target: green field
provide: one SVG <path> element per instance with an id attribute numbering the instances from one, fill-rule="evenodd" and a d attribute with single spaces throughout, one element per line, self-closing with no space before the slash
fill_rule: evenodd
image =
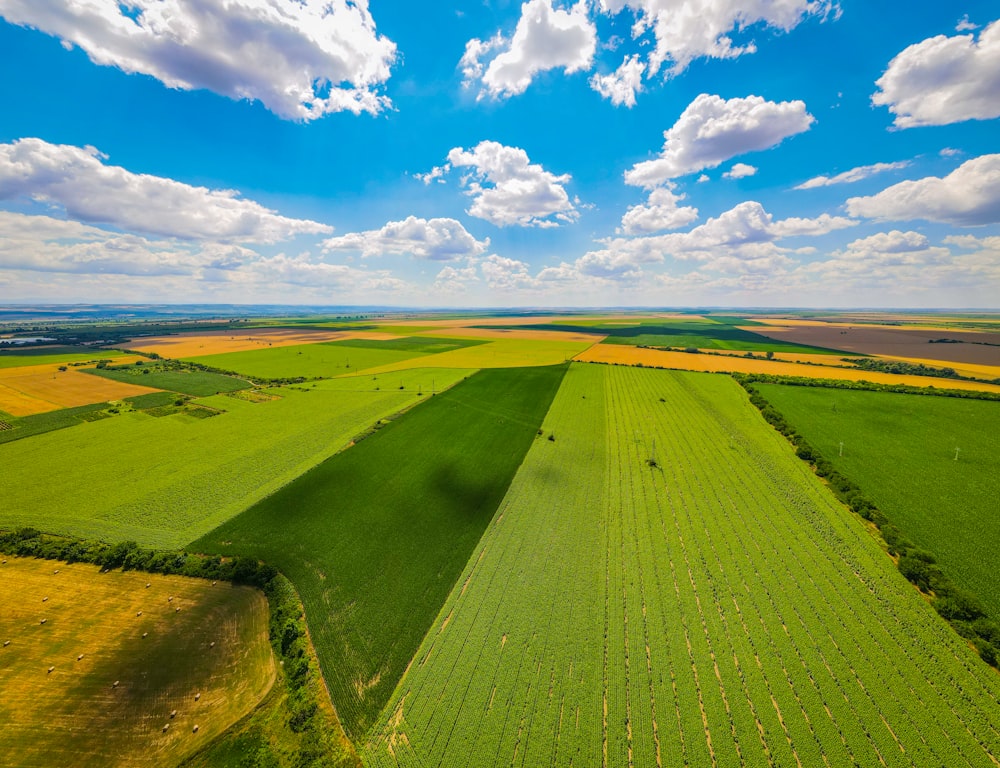
<path id="1" fill-rule="evenodd" d="M 118 357 L 122 357 L 124 353 L 118 350 L 86 349 L 79 347 L 68 347 L 54 348 L 45 347 L 31 350 L 0 350 L 0 369 L 7 368 L 53 364 L 66 364 L 90 362 L 96 362 L 100 360 L 112 360 Z"/>
<path id="2" fill-rule="evenodd" d="M 902 577 L 861 523 L 841 506 L 749 403 L 744 392 L 728 377 L 615 367 L 573 365 L 543 425 L 547 438 L 535 441 L 499 510 L 363 748 L 367 766 L 483 765 L 670 766 L 995 766 L 1000 756 L 1000 678 L 986 666 Z"/>
<path id="3" fill-rule="evenodd" d="M 192 362 L 252 377 L 268 379 L 295 378 L 328 378 L 375 367 L 412 359 L 426 353 L 417 350 L 345 346 L 338 342 L 330 342 L 289 346 L 202 356 L 190 358 Z"/>
<path id="4" fill-rule="evenodd" d="M 919 547 L 934 553 L 943 572 L 957 584 L 980 596 L 993 618 L 1000 619 L 1000 526 L 996 525 L 1000 496 L 1000 402 L 903 394 L 763 384 L 753 385 L 811 445 L 876 503 L 883 514 Z"/>
<path id="5" fill-rule="evenodd" d="M 140 366 L 89 369 L 85 372 L 113 380 L 200 397 L 246 389 L 251 386 L 249 382 L 229 376 L 197 370 L 168 370 L 150 363 Z"/>
<path id="6" fill-rule="evenodd" d="M 213 418 L 199 419 L 184 413 L 155 418 L 147 413 L 132 412 L 0 445 L 0 528 L 31 526 L 50 532 L 108 540 L 130 539 L 149 546 L 178 547 L 208 531 L 346 446 L 350 440 L 373 424 L 431 395 L 418 395 L 420 383 L 434 378 L 439 391 L 466 376 L 468 371 L 436 369 L 432 372 L 416 370 L 394 375 L 390 386 L 375 390 L 379 383 L 366 378 L 351 379 L 352 389 L 305 385 L 269 390 L 278 397 L 271 402 L 253 403 L 220 394 L 194 402 L 227 411 Z"/>
<path id="7" fill-rule="evenodd" d="M 0 567 L 0 601 L 2 608 L 0 669 L 0 763 L 8 768 L 171 766 L 205 746 L 250 711 L 267 692 L 275 676 L 275 663 L 268 640 L 268 604 L 256 590 L 181 577 L 118 572 L 101 573 L 98 566 L 6 557 Z"/>
<path id="8" fill-rule="evenodd" d="M 194 549 L 227 555 L 253 555 L 279 568 L 296 585 L 305 606 L 311 634 L 337 711 L 349 735 L 362 737 L 388 699 L 496 509 L 532 441 L 565 372 L 565 365 L 544 368 L 483 371 L 416 408 L 348 451 L 339 454 L 191 545 Z"/>
<path id="9" fill-rule="evenodd" d="M 378 350 L 391 350 L 424 354 L 434 354 L 484 344 L 485 340 L 435 337 L 431 336 L 408 336 L 395 339 L 382 340 L 362 339 L 348 339 L 330 343 L 338 347 L 359 348 Z"/>
<path id="10" fill-rule="evenodd" d="M 645 320 L 633 322 L 626 319 L 616 322 L 582 322 L 578 324 L 566 321 L 550 324 L 515 326 L 504 326 L 512 329 L 565 331 L 607 336 L 603 343 L 644 346 L 752 351 L 764 351 L 833 354 L 849 354 L 832 350 L 776 340 L 736 327 L 735 323 L 740 321 L 730 318 L 722 320 L 697 318 L 683 319 L 666 318 Z"/>

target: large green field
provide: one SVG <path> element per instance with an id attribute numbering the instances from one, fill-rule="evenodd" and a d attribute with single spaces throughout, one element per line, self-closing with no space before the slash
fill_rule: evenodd
<path id="1" fill-rule="evenodd" d="M 639 320 L 632 322 L 626 319 L 616 322 L 583 322 L 578 324 L 571 321 L 562 321 L 550 324 L 536 324 L 520 326 L 505 326 L 513 329 L 536 330 L 554 330 L 607 336 L 603 343 L 643 346 L 752 351 L 764 351 L 833 354 L 846 354 L 837 351 L 773 339 L 737 327 L 734 318 L 725 318 L 725 322 L 715 319 L 698 317 L 681 319 L 673 318 Z"/>
<path id="2" fill-rule="evenodd" d="M 532 441 L 564 374 L 566 366 L 483 371 L 419 406 L 352 448 L 327 461 L 190 546 L 197 550 L 228 555 L 253 555 L 277 567 L 292 580 L 301 595 L 323 672 L 345 729 L 355 738 L 361 738 L 385 704 L 495 511 Z"/>
<path id="3" fill-rule="evenodd" d="M 1000 402 L 876 392 L 762 384 L 754 385 L 806 440 L 878 505 L 883 514 L 918 546 L 935 554 L 944 573 L 956 583 L 979 595 L 994 618 L 1000 619 L 1000 524 Z"/>
<path id="4" fill-rule="evenodd" d="M 81 347 L 42 347 L 33 349 L 24 349 L 0 350 L 0 368 L 6 368 L 52 364 L 66 364 L 92 362 L 106 359 L 112 360 L 123 355 L 120 350 L 89 349 Z"/>
<path id="5" fill-rule="evenodd" d="M 354 437 L 378 421 L 431 396 L 429 392 L 419 394 L 421 385 L 433 379 L 439 391 L 466 376 L 469 371 L 436 369 L 432 372 L 417 369 L 393 375 L 390 383 L 359 377 L 336 386 L 306 385 L 270 390 L 275 400 L 255 403 L 220 394 L 196 402 L 225 412 L 211 418 L 197 419 L 184 413 L 159 417 L 135 412 L 78 425 L 0 445 L 0 528 L 31 526 L 51 532 L 109 540 L 133 540 L 148 546 L 178 547 L 208 531 L 346 446 Z"/>
<path id="6" fill-rule="evenodd" d="M 140 365 L 87 369 L 87 373 L 118 381 L 200 397 L 246 389 L 251 386 L 249 382 L 230 376 L 196 370 L 176 369 L 167 369 L 155 364 Z"/>
<path id="7" fill-rule="evenodd" d="M 673 766 L 995 766 L 1000 755 L 1000 680 L 905 581 L 858 520 L 846 511 L 751 406 L 744 392 L 728 377 L 574 364 L 542 426 L 548 436 L 535 441 L 496 515 L 368 739 L 363 756 L 368 766 L 482 765 Z"/>
<path id="8" fill-rule="evenodd" d="M 199 364 L 248 376 L 269 379 L 294 378 L 328 378 L 411 359 L 428 353 L 418 348 L 377 348 L 346 345 L 336 342 L 288 346 L 201 356 L 189 359 Z"/>

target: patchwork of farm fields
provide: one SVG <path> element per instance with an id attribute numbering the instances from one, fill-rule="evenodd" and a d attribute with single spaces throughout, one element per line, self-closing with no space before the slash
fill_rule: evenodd
<path id="1" fill-rule="evenodd" d="M 0 527 L 32 526 L 50 532 L 108 540 L 133 540 L 147 546 L 178 547 L 208 531 L 348 445 L 353 438 L 379 421 L 431 396 L 419 394 L 418 385 L 433 378 L 439 392 L 466 376 L 469 371 L 435 369 L 433 373 L 416 369 L 394 376 L 389 387 L 365 378 L 352 379 L 350 387 L 299 386 L 271 389 L 274 400 L 256 403 L 221 394 L 195 402 L 225 412 L 211 418 L 197 419 L 182 413 L 157 418 L 137 411 L 0 445 L 0 499 Z"/>
<path id="2" fill-rule="evenodd" d="M 203 371 L 182 369 L 174 370 L 155 365 L 149 365 L 88 369 L 88 373 L 119 382 L 135 384 L 201 397 L 250 388 L 250 383 L 244 380 L 228 376 Z"/>
<path id="3" fill-rule="evenodd" d="M 485 765 L 678 766 L 993 766 L 1000 760 L 1000 680 L 902 578 L 861 523 L 839 504 L 750 404 L 739 386 L 726 377 L 574 364 L 543 423 L 544 438 L 535 441 L 496 515 L 369 736 L 362 755 L 369 766 Z"/>
<path id="4" fill-rule="evenodd" d="M 0 650 L 0 763 L 9 768 L 172 766 L 206 745 L 255 707 L 271 686 L 276 672 L 268 638 L 268 602 L 255 590 L 182 577 L 116 572 L 101 574 L 97 566 L 8 557 L 0 567 L 0 631 L 4 645 Z"/>
<path id="5" fill-rule="evenodd" d="M 53 363 L 0 369 L 0 410 L 14 416 L 27 416 L 50 411 L 146 394 L 155 391 L 151 387 L 143 386 L 138 382 L 126 383 L 89 376 L 77 369 L 60 370 L 60 365 Z"/>
<path id="6" fill-rule="evenodd" d="M 497 368 L 529 367 L 557 365 L 568 361 L 592 345 L 586 341 L 525 339 L 516 337 L 496 339 L 489 342 L 424 357 L 420 359 L 420 365 L 431 367 Z M 384 373 L 403 370 L 413 364 L 405 361 L 371 368 L 367 373 Z"/>
<path id="7" fill-rule="evenodd" d="M 1000 619 L 1000 527 L 997 523 L 1000 510 L 1000 402 L 900 394 L 764 384 L 753 385 L 783 415 L 789 423 L 842 474 L 852 479 L 886 516 L 916 544 L 937 556 L 939 566 L 954 582 L 979 596 L 995 619 Z"/>
<path id="8" fill-rule="evenodd" d="M 565 372 L 565 366 L 527 369 L 482 371 L 407 413 L 351 449 L 335 456 L 191 545 L 196 551 L 257 557 L 277 567 L 294 583 L 301 596 L 324 675 L 344 727 L 355 739 L 362 736 L 382 709 L 489 522 L 532 441 Z"/>
<path id="9" fill-rule="evenodd" d="M 688 371 L 758 373 L 782 376 L 833 379 L 849 381 L 867 381 L 875 383 L 995 392 L 1000 393 L 1000 385 L 971 381 L 916 375 L 904 375 L 833 366 L 841 364 L 836 356 L 829 358 L 832 365 L 828 366 L 792 362 L 780 359 L 770 360 L 721 354 L 694 354 L 678 351 L 639 348 L 601 343 L 591 347 L 576 357 L 576 361 L 603 363 L 618 365 L 636 365 Z"/>

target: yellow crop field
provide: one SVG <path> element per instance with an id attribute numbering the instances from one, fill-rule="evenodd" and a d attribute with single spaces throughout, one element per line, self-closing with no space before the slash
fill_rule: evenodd
<path id="1" fill-rule="evenodd" d="M 572 359 L 591 345 L 593 341 L 579 342 L 531 340 L 516 338 L 505 338 L 478 345 L 402 361 L 364 370 L 365 375 L 398 371 L 416 367 L 427 368 L 500 368 L 554 365 Z"/>
<path id="2" fill-rule="evenodd" d="M 913 386 L 1000 392 L 1000 386 L 976 382 L 920 376 L 899 375 L 827 366 L 709 354 L 696 354 L 637 348 L 620 345 L 599 344 L 592 347 L 576 357 L 576 361 L 637 365 L 691 371 L 758 373 L 765 374 L 858 381 L 862 380 L 885 384 L 901 384 Z"/>
<path id="3" fill-rule="evenodd" d="M 349 339 L 361 339 L 384 340 L 398 338 L 395 334 L 380 332 L 282 329 L 278 328 L 260 328 L 236 333 L 229 331 L 216 331 L 152 337 L 141 339 L 124 344 L 122 348 L 158 354 L 162 357 L 176 359 L 262 349 Z"/>
<path id="4" fill-rule="evenodd" d="M 0 566 L 0 602 L 3 606 L 0 663 L 0 763 L 11 768 L 49 768 L 53 766 L 174 766 L 254 709 L 275 680 L 275 665 L 268 639 L 268 607 L 262 594 L 254 590 L 181 577 L 124 572 L 101 573 L 98 566 L 9 557 Z"/>
<path id="5" fill-rule="evenodd" d="M 48 364 L 15 368 L 0 369 L 0 409 L 14 416 L 23 416 L 150 393 L 158 390 L 133 384 L 120 382 L 88 374 L 73 368 L 60 372 L 58 364 Z"/>

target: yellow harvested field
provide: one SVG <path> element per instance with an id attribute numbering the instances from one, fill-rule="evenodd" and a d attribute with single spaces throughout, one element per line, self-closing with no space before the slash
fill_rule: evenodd
<path id="1" fill-rule="evenodd" d="M 255 708 L 274 683 L 277 671 L 268 638 L 268 605 L 262 594 L 249 588 L 189 578 L 119 571 L 102 574 L 99 566 L 8 556 L 0 567 L 0 604 L 4 605 L 0 666 L 0 763 L 11 768 L 45 768 L 56 766 L 130 768 L 134 766 L 158 768 L 178 765 Z"/>
<path id="2" fill-rule="evenodd" d="M 635 365 L 692 371 L 752 373 L 859 381 L 888 384 L 900 384 L 922 387 L 932 386 L 945 389 L 962 389 L 1000 393 L 1000 386 L 982 383 L 920 376 L 909 376 L 863 371 L 854 369 L 717 355 L 687 353 L 635 348 L 622 345 L 599 344 L 592 347 L 576 357 L 576 361 Z"/>
<path id="3" fill-rule="evenodd" d="M 949 367 L 953 369 L 960 375 L 974 378 L 987 379 L 1000 379 L 1000 365 L 980 365 L 963 363 L 955 364 L 944 363 L 941 361 L 922 358 L 913 358 L 889 356 L 880 356 L 881 360 L 898 361 L 935 367 Z"/>
<path id="4" fill-rule="evenodd" d="M 463 338 L 492 339 L 516 339 L 540 341 L 555 341 L 578 342 L 592 344 L 604 340 L 605 336 L 574 332 L 568 332 L 545 330 L 536 330 L 518 329 L 454 327 L 447 330 L 448 337 Z M 422 332 L 414 335 L 428 335 L 433 336 L 435 332 Z"/>
<path id="5" fill-rule="evenodd" d="M 388 340 L 399 337 L 395 334 L 379 332 L 280 329 L 260 328 L 236 333 L 229 331 L 218 331 L 162 336 L 140 339 L 124 344 L 121 348 L 157 354 L 165 358 L 177 359 L 241 351 L 352 339 Z"/>
<path id="6" fill-rule="evenodd" d="M 818 325 L 755 326 L 752 330 L 762 335 L 779 340 L 870 355 L 917 358 L 941 362 L 997 366 L 1000 362 L 1000 333 L 959 331 L 948 329 L 920 329 L 893 327 L 837 325 L 825 323 Z M 953 339 L 955 343 L 930 343 L 938 339 Z"/>
<path id="7" fill-rule="evenodd" d="M 417 368 L 466 368 L 470 369 L 553 365 L 570 360 L 590 346 L 592 342 L 542 341 L 532 341 L 519 338 L 497 340 L 480 345 L 405 360 L 364 370 L 364 374 L 375 374 Z"/>
<path id="8" fill-rule="evenodd" d="M 60 371 L 58 364 L 49 364 L 5 369 L 0 369 L 0 410 L 15 416 L 26 416 L 71 407 L 86 405 L 151 393 L 159 390 L 137 385 L 119 382 L 85 373 L 71 367 L 65 371 Z"/>

